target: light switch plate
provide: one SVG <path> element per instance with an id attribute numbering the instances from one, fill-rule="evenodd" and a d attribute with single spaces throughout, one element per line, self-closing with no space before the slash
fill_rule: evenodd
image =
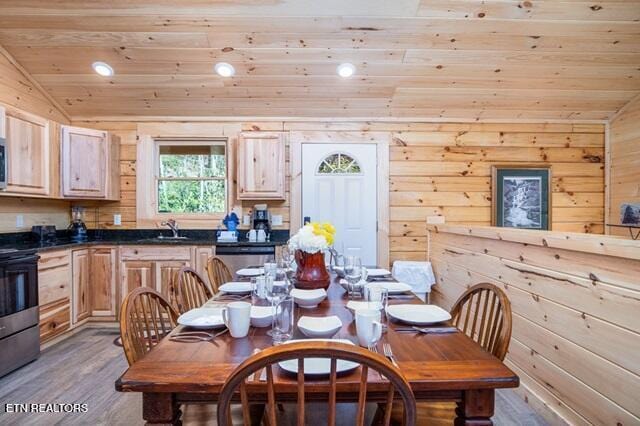
<path id="1" fill-rule="evenodd" d="M 16 228 L 23 228 L 24 226 L 24 216 L 20 214 L 21 215 L 16 215 Z"/>
<path id="2" fill-rule="evenodd" d="M 283 216 L 281 215 L 272 215 L 271 220 L 272 225 L 275 226 L 281 226 L 283 223 Z"/>
<path id="3" fill-rule="evenodd" d="M 121 226 L 122 225 L 121 216 L 120 214 L 115 214 L 114 213 L 113 218 L 114 225 L 119 226 Z"/>
<path id="4" fill-rule="evenodd" d="M 445 216 L 428 216 L 427 219 L 427 224 L 444 224 L 445 222 Z"/>
<path id="5" fill-rule="evenodd" d="M 250 216 L 248 215 L 244 215 L 243 218 L 243 226 L 249 226 L 250 224 Z"/>

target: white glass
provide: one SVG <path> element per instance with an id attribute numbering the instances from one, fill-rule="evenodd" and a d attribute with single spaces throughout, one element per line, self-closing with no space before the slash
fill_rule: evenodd
<path id="1" fill-rule="evenodd" d="M 271 334 L 274 345 L 278 345 L 287 341 L 292 338 L 294 325 L 294 298 L 290 295 L 286 295 L 275 304 L 275 312 L 273 319 Z"/>
<path id="2" fill-rule="evenodd" d="M 360 257 L 354 256 L 349 256 L 345 258 L 345 264 L 344 268 L 345 274 L 345 278 L 348 284 L 348 295 L 350 299 L 354 299 L 362 297 L 362 290 L 360 282 L 362 278 L 363 274 L 363 269 Z"/>
<path id="3" fill-rule="evenodd" d="M 251 280 L 253 291 L 252 295 L 253 303 L 258 306 L 263 305 L 270 303 L 267 299 L 267 278 L 264 276 L 260 276 L 256 277 L 252 277 Z"/>
<path id="4" fill-rule="evenodd" d="M 382 333 L 381 313 L 377 310 L 358 310 L 355 312 L 356 322 L 356 330 L 359 344 L 364 347 L 375 345 L 380 340 Z"/>
<path id="5" fill-rule="evenodd" d="M 277 267 L 277 264 L 274 262 L 265 262 L 264 265 L 264 272 L 265 276 L 270 276 L 274 278 Z"/>
<path id="6" fill-rule="evenodd" d="M 221 315 L 225 324 L 229 330 L 232 337 L 237 338 L 242 338 L 247 336 L 250 327 L 251 307 L 250 303 L 239 301 L 228 303 L 223 309 L 222 307 Z"/>

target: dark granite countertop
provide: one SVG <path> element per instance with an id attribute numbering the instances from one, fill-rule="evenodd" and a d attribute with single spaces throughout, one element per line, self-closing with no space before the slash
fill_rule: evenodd
<path id="1" fill-rule="evenodd" d="M 268 247 L 285 245 L 289 238 L 289 230 L 272 230 L 270 241 L 264 242 L 247 242 L 245 235 L 246 231 L 240 231 L 241 240 L 237 242 L 217 242 L 216 238 L 217 230 L 181 230 L 179 234 L 187 239 L 158 238 L 159 235 L 170 237 L 171 233 L 164 230 L 145 230 L 88 230 L 88 241 L 80 242 L 71 241 L 68 231 L 58 231 L 56 240 L 52 242 L 38 242 L 34 240 L 32 234 L 28 232 L 0 234 L 0 249 L 35 250 L 42 251 L 69 248 L 79 248 L 87 246 L 108 245 L 149 245 L 172 246 L 205 246 L 246 247 Z"/>

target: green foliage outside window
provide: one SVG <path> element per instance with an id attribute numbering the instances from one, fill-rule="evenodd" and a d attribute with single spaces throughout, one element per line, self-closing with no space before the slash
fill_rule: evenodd
<path id="1" fill-rule="evenodd" d="M 160 213 L 221 213 L 226 211 L 226 168 L 225 147 L 222 143 L 215 145 L 160 145 L 158 184 L 158 209 Z"/>

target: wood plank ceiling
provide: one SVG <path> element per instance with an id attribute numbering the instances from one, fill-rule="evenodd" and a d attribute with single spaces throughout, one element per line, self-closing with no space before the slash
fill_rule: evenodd
<path id="1" fill-rule="evenodd" d="M 323 0 L 3 0 L 0 4 L 0 44 L 75 118 L 118 116 L 143 116 L 392 117 L 469 119 L 607 119 L 640 91 L 640 1 L 582 0 Z M 95 75 L 90 66 L 97 59 L 111 64 L 117 74 L 109 79 Z M 229 62 L 236 67 L 236 77 L 224 79 L 212 72 L 217 61 Z M 358 73 L 348 80 L 336 76 L 336 66 L 344 60 L 356 64 Z"/>

